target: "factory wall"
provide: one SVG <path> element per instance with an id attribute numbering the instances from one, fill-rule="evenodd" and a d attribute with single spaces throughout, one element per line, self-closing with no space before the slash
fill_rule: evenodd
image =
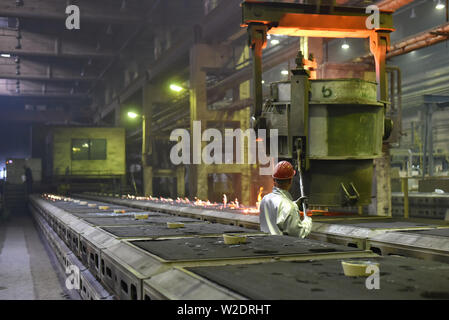
<path id="1" fill-rule="evenodd" d="M 402 72 L 403 90 L 403 130 L 405 134 L 402 138 L 401 147 L 411 147 L 419 145 L 419 140 L 422 129 L 418 129 L 417 134 L 412 142 L 412 122 L 422 127 L 424 120 L 424 116 L 422 100 L 422 95 L 447 95 L 449 98 L 449 66 L 448 62 L 449 56 L 449 50 L 447 42 L 441 43 L 425 48 L 391 59 L 390 64 L 400 67 Z M 432 130 L 434 143 L 434 151 L 449 154 L 449 140 L 447 136 L 449 129 L 449 108 L 435 111 L 433 118 L 433 126 Z"/>

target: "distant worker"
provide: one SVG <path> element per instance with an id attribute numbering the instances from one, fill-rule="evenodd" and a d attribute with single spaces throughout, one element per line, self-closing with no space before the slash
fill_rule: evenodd
<path id="1" fill-rule="evenodd" d="M 296 173 L 292 165 L 286 161 L 282 161 L 276 165 L 273 176 L 274 184 L 272 193 L 265 195 L 260 204 L 260 225 L 261 231 L 269 233 L 273 235 L 286 235 L 304 238 L 310 234 L 312 225 L 312 219 L 305 214 L 301 222 L 298 204 L 293 201 L 289 191 L 292 184 L 292 180 Z M 301 197 L 298 201 L 305 201 Z"/>
<path id="2" fill-rule="evenodd" d="M 32 170 L 28 167 L 24 166 L 25 174 L 25 178 L 26 190 L 27 194 L 31 194 L 32 192 L 33 181 Z"/>

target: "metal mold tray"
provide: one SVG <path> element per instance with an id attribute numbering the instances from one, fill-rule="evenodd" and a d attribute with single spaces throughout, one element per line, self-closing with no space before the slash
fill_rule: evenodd
<path id="1" fill-rule="evenodd" d="M 119 238 L 153 238 L 151 239 L 170 237 L 185 237 L 206 236 L 219 235 L 225 233 L 237 233 L 260 234 L 262 232 L 254 230 L 248 229 L 235 226 L 216 224 L 194 223 L 186 224 L 184 228 L 174 229 L 170 229 L 165 226 L 160 225 L 130 226 L 104 227 L 100 228 Z"/>
<path id="2" fill-rule="evenodd" d="M 262 300 L 295 299 L 301 300 L 308 299 L 364 299 L 368 300 L 377 299 L 449 299 L 449 265 L 445 264 L 400 257 L 378 257 L 369 259 L 380 263 L 380 290 L 367 290 L 364 277 L 353 278 L 344 276 L 342 267 L 341 260 L 327 260 L 304 262 L 279 262 L 244 265 L 233 265 L 210 267 L 198 267 L 186 268 L 186 270 L 225 288 L 250 299 Z"/>
<path id="3" fill-rule="evenodd" d="M 122 217 L 118 216 L 112 217 L 85 218 L 84 221 L 93 225 L 100 226 L 114 226 L 137 225 L 146 225 L 161 224 L 165 224 L 168 222 L 196 223 L 201 223 L 200 220 L 190 218 L 173 216 L 169 215 L 161 214 L 153 214 L 151 213 L 148 219 L 139 220 L 128 216 Z"/>
<path id="4" fill-rule="evenodd" d="M 208 238 L 196 238 L 164 240 L 151 240 L 133 241 L 131 243 L 141 249 L 162 259 L 167 262 L 181 261 L 216 260 L 221 260 L 243 258 L 273 257 L 303 255 L 313 256 L 322 255 L 332 255 L 338 253 L 342 253 L 361 252 L 358 249 L 306 239 L 299 239 L 294 237 L 282 236 L 270 236 L 247 236 L 247 243 L 238 245 L 225 245 L 222 237 Z"/>

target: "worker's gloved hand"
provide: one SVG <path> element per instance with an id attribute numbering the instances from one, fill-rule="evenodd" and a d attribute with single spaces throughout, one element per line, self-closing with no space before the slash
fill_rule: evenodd
<path id="1" fill-rule="evenodd" d="M 310 217 L 306 216 L 305 216 L 303 220 L 301 221 L 302 227 L 300 235 L 302 239 L 306 237 L 310 234 L 312 227 L 312 220 Z"/>

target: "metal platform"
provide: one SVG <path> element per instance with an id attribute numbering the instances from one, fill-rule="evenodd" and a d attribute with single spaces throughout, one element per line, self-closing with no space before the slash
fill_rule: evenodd
<path id="1" fill-rule="evenodd" d="M 166 226 L 158 225 L 148 226 L 150 225 L 142 226 L 128 226 L 106 227 L 101 227 L 102 229 L 119 238 L 123 239 L 130 238 L 134 239 L 143 238 L 155 239 L 162 238 L 168 238 L 179 237 L 183 238 L 190 237 L 213 236 L 220 235 L 224 233 L 234 233 L 257 234 L 261 234 L 261 232 L 255 230 L 247 229 L 235 226 L 216 224 L 195 223 L 185 224 L 184 228 L 174 229 L 170 229 Z M 174 216 L 174 221 L 177 221 Z"/>
<path id="2" fill-rule="evenodd" d="M 439 229 L 419 230 L 410 230 L 394 232 L 390 232 L 371 237 L 367 241 L 367 248 L 383 255 L 400 255 L 428 260 L 432 260 L 449 263 L 449 228 L 437 228 Z"/>
<path id="3" fill-rule="evenodd" d="M 368 260 L 380 262 L 380 290 L 368 290 L 365 285 L 365 277 L 358 278 L 346 277 L 343 272 L 341 260 L 330 260 L 299 262 L 280 262 L 246 265 L 237 265 L 210 267 L 200 267 L 186 268 L 187 273 L 184 277 L 199 276 L 205 278 L 213 283 L 250 299 L 262 300 L 297 299 L 301 300 L 310 299 L 363 299 L 367 300 L 378 299 L 386 300 L 395 299 L 449 299 L 449 265 L 433 262 L 397 257 L 376 257 Z"/>
<path id="4" fill-rule="evenodd" d="M 395 257 L 381 257 L 366 248 L 378 249 L 387 254 L 410 251 L 407 255 L 423 252 L 434 257 L 449 257 L 448 225 L 434 221 L 409 220 L 374 217 L 324 217 L 314 220 L 314 228 L 326 231 L 325 237 L 339 236 L 350 242 L 355 238 L 364 242 L 362 247 L 335 244 L 285 236 L 270 236 L 253 229 L 247 229 L 227 224 L 216 224 L 192 219 L 188 216 L 204 210 L 166 205 L 161 210 L 176 211 L 177 215 L 150 211 L 148 220 L 135 220 L 131 215 L 99 212 L 94 207 L 91 213 L 69 213 L 53 204 L 58 203 L 31 197 L 33 204 L 42 216 L 57 233 L 64 237 L 67 246 L 71 247 L 90 272 L 112 293 L 119 299 L 327 299 L 347 298 L 352 299 L 410 299 L 447 298 L 447 278 L 440 283 L 434 278 L 447 273 L 448 264 Z M 360 258 L 381 261 L 381 290 L 366 290 L 363 279 L 348 278 L 343 275 L 340 259 L 351 260 Z M 224 245 L 223 233 L 247 234 L 247 243 L 238 245 Z M 189 221 L 182 229 L 170 229 L 164 224 L 168 221 Z M 220 217 L 220 211 L 214 211 L 214 216 Z M 390 253 L 384 248 L 393 248 Z M 429 284 L 426 278 L 434 282 Z M 227 212 L 223 215 L 228 219 Z"/>
<path id="5" fill-rule="evenodd" d="M 449 244 L 449 226 L 446 228 L 441 228 L 428 230 L 404 231 L 400 231 L 402 232 L 413 233 L 411 234 L 426 235 L 439 237 L 443 237 L 447 238 Z"/>
<path id="6" fill-rule="evenodd" d="M 367 249 L 367 239 L 371 238 L 384 233 L 396 231 L 421 230 L 430 230 L 440 228 L 444 228 L 449 226 L 446 222 L 426 219 L 415 219 L 393 218 L 366 217 L 359 219 L 334 219 L 329 221 L 323 220 L 314 222 L 310 238 L 333 243 L 357 247 L 363 249 Z"/>
<path id="7" fill-rule="evenodd" d="M 328 223 L 338 225 L 345 225 L 355 227 L 363 228 L 367 228 L 373 230 L 399 230 L 422 229 L 428 229 L 440 227 L 445 225 L 444 221 L 440 223 L 434 220 L 430 221 L 426 221 L 418 219 L 389 218 L 384 218 L 372 217 L 374 218 L 356 219 L 345 219 L 329 221 L 321 220 L 320 223 Z"/>
<path id="8" fill-rule="evenodd" d="M 129 211 L 128 207 L 117 205 L 112 205 L 109 203 L 100 202 L 96 201 L 90 201 L 89 204 L 96 204 L 96 207 L 88 207 L 88 205 L 81 205 L 78 203 L 67 202 L 61 201 L 56 202 L 52 202 L 55 206 L 67 212 L 72 213 L 76 213 L 80 214 L 87 213 L 96 213 L 94 212 L 103 213 L 110 213 L 115 211 L 113 210 L 125 210 Z M 105 206 L 109 208 L 105 210 L 99 210 L 100 206 Z M 133 209 L 132 212 L 141 212 L 142 210 L 137 209 Z"/>

